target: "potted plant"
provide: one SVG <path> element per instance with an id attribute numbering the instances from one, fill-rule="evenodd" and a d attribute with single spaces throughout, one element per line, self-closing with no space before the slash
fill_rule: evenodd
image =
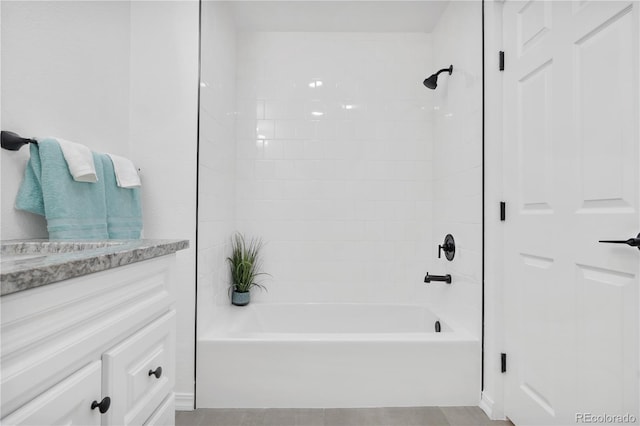
<path id="1" fill-rule="evenodd" d="M 250 289 L 253 287 L 258 287 L 262 289 L 266 289 L 262 284 L 257 281 L 257 277 L 268 274 L 260 271 L 262 264 L 261 265 L 260 251 L 263 245 L 261 239 L 251 239 L 248 243 L 242 234 L 236 233 L 232 239 L 232 251 L 231 256 L 227 258 L 230 266 L 231 278 L 230 290 L 232 304 L 238 306 L 244 306 L 248 304 L 250 300 Z"/>

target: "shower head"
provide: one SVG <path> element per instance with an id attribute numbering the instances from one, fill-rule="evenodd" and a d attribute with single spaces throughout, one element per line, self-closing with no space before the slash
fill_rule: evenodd
<path id="1" fill-rule="evenodd" d="M 443 72 L 448 71 L 449 75 L 451 75 L 453 70 L 453 65 L 450 65 L 450 67 L 439 70 L 438 72 L 425 79 L 423 83 L 427 88 L 431 89 L 435 89 L 437 86 L 437 79 L 439 74 Z"/>

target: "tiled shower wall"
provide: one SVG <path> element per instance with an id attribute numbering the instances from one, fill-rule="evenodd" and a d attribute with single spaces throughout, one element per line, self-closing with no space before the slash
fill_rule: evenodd
<path id="1" fill-rule="evenodd" d="M 291 301 L 335 302 L 348 301 L 383 302 L 407 302 L 412 300 L 416 284 L 420 286 L 428 263 L 433 258 L 432 217 L 432 178 L 435 165 L 432 160 L 432 109 L 434 92 L 423 87 L 422 81 L 433 69 L 430 35 L 414 33 L 298 33 L 253 32 L 238 34 L 237 45 L 236 210 L 237 228 L 249 236 L 257 236 L 266 241 L 264 270 L 273 276 L 265 280 L 269 292 L 254 292 L 253 300 L 274 302 Z M 216 301 L 227 304 L 225 289 L 221 287 Z"/>
<path id="2" fill-rule="evenodd" d="M 453 74 L 444 73 L 439 76 L 437 88 L 434 92 L 434 131 L 433 154 L 434 160 L 433 177 L 434 204 L 433 211 L 433 235 L 435 247 L 442 243 L 446 234 L 452 234 L 456 242 L 456 255 L 452 262 L 434 257 L 430 267 L 435 274 L 450 273 L 453 281 L 451 285 L 434 284 L 426 286 L 420 292 L 422 300 L 445 318 L 450 318 L 478 336 L 481 332 L 482 284 L 482 27 L 482 6 L 480 2 L 450 2 L 431 35 L 433 39 L 434 71 L 454 64 Z"/>
<path id="3" fill-rule="evenodd" d="M 236 34 L 233 19 L 225 2 L 202 2 L 202 37 L 203 43 L 201 56 L 199 172 L 198 271 L 198 332 L 206 331 L 211 318 L 213 304 L 227 304 L 228 267 L 224 261 L 229 251 L 230 237 L 235 230 L 235 189 L 236 185 L 235 168 L 236 144 L 235 140 L 236 80 Z"/>

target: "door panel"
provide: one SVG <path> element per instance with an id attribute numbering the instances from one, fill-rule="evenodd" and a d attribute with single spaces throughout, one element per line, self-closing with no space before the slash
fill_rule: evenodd
<path id="1" fill-rule="evenodd" d="M 547 173 L 551 165 L 553 153 L 551 143 L 551 88 L 553 64 L 550 60 L 545 62 L 519 80 L 517 90 L 518 132 L 517 137 L 520 155 L 518 161 L 520 165 L 519 170 L 520 192 L 522 196 L 522 210 L 531 213 L 552 213 L 551 199 L 552 187 L 551 175 Z"/>
<path id="2" fill-rule="evenodd" d="M 625 353 L 630 354 L 632 348 L 624 342 L 631 337 L 629 333 L 632 328 L 626 319 L 635 307 L 630 302 L 633 295 L 634 275 L 611 270 L 583 265 L 577 265 L 576 271 L 578 312 L 577 321 L 578 346 L 577 369 L 589 373 L 584 375 L 578 375 L 577 390 L 579 394 L 579 401 L 594 412 L 607 412 L 622 413 L 624 409 L 624 383 L 619 380 L 631 372 L 625 372 Z"/>
<path id="3" fill-rule="evenodd" d="M 516 15 L 517 35 L 517 51 L 520 57 L 530 48 L 531 48 L 544 39 L 551 28 L 551 6 L 548 2 L 530 1 L 521 3 Z"/>
<path id="4" fill-rule="evenodd" d="M 636 187 L 631 179 L 635 166 L 635 158 L 624 154 L 633 152 L 633 125 L 632 117 L 633 107 L 632 74 L 633 70 L 632 15 L 632 7 L 626 7 L 622 12 L 598 26 L 593 30 L 583 29 L 587 34 L 578 33 L 573 36 L 578 38 L 574 45 L 575 66 L 573 72 L 574 90 L 573 94 L 577 128 L 575 129 L 578 143 L 582 149 L 580 157 L 583 209 L 609 209 L 614 214 L 620 207 L 627 208 L 633 206 L 634 191 Z"/>
<path id="5" fill-rule="evenodd" d="M 638 299 L 640 252 L 635 248 L 597 243 L 602 239 L 626 239 L 640 233 L 638 158 L 639 154 L 638 105 L 638 2 L 566 1 L 506 1 L 503 24 L 507 66 L 504 73 L 504 188 L 506 197 L 514 207 L 505 225 L 505 327 L 509 369 L 506 376 L 505 411 L 515 424 L 575 424 L 577 412 L 638 415 L 639 404 Z"/>

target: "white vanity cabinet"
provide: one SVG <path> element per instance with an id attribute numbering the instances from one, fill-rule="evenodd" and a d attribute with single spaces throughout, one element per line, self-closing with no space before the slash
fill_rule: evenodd
<path id="1" fill-rule="evenodd" d="M 8 426 L 13 424 L 36 425 L 60 424 L 103 425 L 170 425 L 174 424 L 175 319 L 170 274 L 176 256 L 172 254 L 3 296 L 0 300 L 0 379 L 1 423 Z"/>

